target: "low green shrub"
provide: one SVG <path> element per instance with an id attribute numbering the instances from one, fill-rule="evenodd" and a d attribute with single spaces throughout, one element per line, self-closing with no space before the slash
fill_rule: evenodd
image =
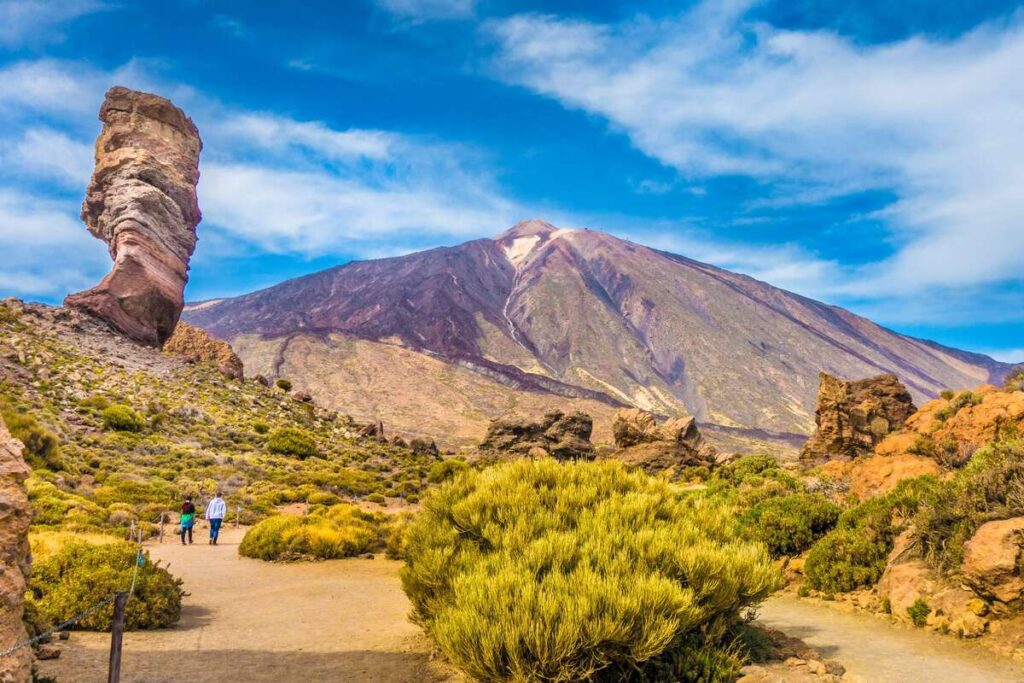
<path id="1" fill-rule="evenodd" d="M 285 378 L 278 378 L 275 383 L 277 387 L 286 392 L 291 391 L 293 385 L 291 381 Z"/>
<path id="2" fill-rule="evenodd" d="M 732 510 L 715 499 L 680 491 L 667 482 L 611 461 L 562 463 L 543 459 L 511 462 L 480 471 L 471 470 L 432 491 L 404 537 L 407 564 L 402 574 L 403 586 L 412 603 L 415 618 L 449 659 L 471 676 L 484 681 L 674 681 L 678 680 L 733 681 L 737 672 L 737 659 L 726 645 L 745 608 L 758 603 L 780 585 L 780 577 L 763 546 L 746 540 Z"/>
<path id="3" fill-rule="evenodd" d="M 915 515 L 924 500 L 937 494 L 942 488 L 941 482 L 933 476 L 925 476 L 900 482 L 895 489 L 887 494 L 870 499 L 842 513 L 835 528 L 814 544 L 807 558 L 804 571 L 810 585 L 815 589 L 831 593 L 847 592 L 862 586 L 874 585 L 881 576 L 896 535 L 905 528 L 911 517 Z"/>
<path id="4" fill-rule="evenodd" d="M 435 463 L 431 467 L 427 476 L 427 482 L 434 484 L 439 484 L 452 478 L 469 467 L 467 462 L 453 458 L 449 458 Z"/>
<path id="5" fill-rule="evenodd" d="M 28 463 L 35 468 L 43 467 L 55 471 L 60 469 L 62 464 L 58 451 L 58 439 L 56 435 L 37 421 L 33 416 L 9 406 L 3 404 L 0 414 L 12 436 L 20 440 L 25 446 L 24 455 Z"/>
<path id="6" fill-rule="evenodd" d="M 267 449 L 274 453 L 295 456 L 303 459 L 316 456 L 318 452 L 315 440 L 311 434 L 301 429 L 293 427 L 286 427 L 273 430 L 267 440 Z"/>
<path id="7" fill-rule="evenodd" d="M 122 542 L 100 545 L 77 541 L 68 544 L 56 554 L 34 563 L 29 585 L 30 601 L 40 617 L 50 623 L 58 625 L 73 615 L 86 610 L 117 591 L 129 589 L 136 560 L 136 546 Z M 167 627 L 177 623 L 180 617 L 182 591 L 180 580 L 175 579 L 166 569 L 148 559 L 138 570 L 135 591 L 126 608 L 126 629 L 147 629 Z M 72 628 L 107 631 L 111 628 L 113 605 L 109 604 L 75 624 Z"/>
<path id="8" fill-rule="evenodd" d="M 823 496 L 814 494 L 793 494 L 769 499 L 757 504 L 743 516 L 744 523 L 752 529 L 753 537 L 764 542 L 774 557 L 799 554 L 808 548 L 819 538 L 835 526 L 842 509 Z"/>
<path id="9" fill-rule="evenodd" d="M 377 517 L 350 504 L 344 503 L 326 508 L 306 516 L 278 515 L 266 519 L 250 529 L 245 535 L 239 547 L 239 555 L 264 560 L 289 561 L 313 559 L 338 559 L 371 551 L 378 544 L 380 537 Z"/>
<path id="10" fill-rule="evenodd" d="M 928 617 L 931 613 L 931 609 L 927 602 L 919 597 L 914 603 L 907 608 L 907 613 L 912 622 L 915 626 L 922 627 L 926 625 Z"/>
<path id="11" fill-rule="evenodd" d="M 134 432 L 139 432 L 143 430 L 146 424 L 144 418 L 127 405 L 120 404 L 116 404 L 108 407 L 102 411 L 101 415 L 103 424 L 105 429 L 113 431 Z"/>

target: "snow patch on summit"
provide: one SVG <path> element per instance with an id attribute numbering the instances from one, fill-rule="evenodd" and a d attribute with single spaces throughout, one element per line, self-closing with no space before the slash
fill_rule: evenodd
<path id="1" fill-rule="evenodd" d="M 503 249 L 510 262 L 514 265 L 517 266 L 527 258 L 532 250 L 537 246 L 541 239 L 539 235 L 531 235 L 533 236 L 522 237 L 512 240 L 511 244 L 502 244 Z"/>

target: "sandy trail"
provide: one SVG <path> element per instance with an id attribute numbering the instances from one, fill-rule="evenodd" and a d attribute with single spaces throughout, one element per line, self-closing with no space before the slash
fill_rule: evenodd
<path id="1" fill-rule="evenodd" d="M 892 624 L 866 615 L 850 614 L 788 596 L 775 596 L 761 607 L 759 622 L 805 641 L 827 658 L 839 661 L 850 672 L 871 683 L 908 683 L 914 681 L 926 681 L 930 683 L 1007 683 L 1024 681 L 1024 668 L 1009 660 L 954 638 Z"/>
<path id="2" fill-rule="evenodd" d="M 250 683 L 329 681 L 367 681 L 395 683 L 455 680 L 440 664 L 430 661 L 429 646 L 421 631 L 407 619 L 410 606 L 398 582 L 399 561 L 354 559 L 316 563 L 276 564 L 238 557 L 237 548 L 244 530 L 225 528 L 218 546 L 208 546 L 204 529 L 197 529 L 196 544 L 185 548 L 173 536 L 163 544 L 149 546 L 151 556 L 169 565 L 172 573 L 183 579 L 186 592 L 180 625 L 169 630 L 127 633 L 124 642 L 122 681 L 127 683 L 243 681 Z M 59 683 L 93 683 L 106 680 L 109 634 L 73 633 L 58 660 L 39 662 L 42 674 L 57 677 Z"/>

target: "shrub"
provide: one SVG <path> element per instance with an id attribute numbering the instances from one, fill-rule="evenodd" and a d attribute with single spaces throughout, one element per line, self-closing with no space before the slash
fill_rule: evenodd
<path id="1" fill-rule="evenodd" d="M 274 430 L 267 439 L 267 448 L 274 453 L 296 456 L 303 459 L 309 457 L 316 456 L 318 453 L 315 441 L 311 434 L 301 429 L 292 427 L 285 427 Z"/>
<path id="2" fill-rule="evenodd" d="M 952 481 L 938 488 L 922 500 L 914 517 L 915 538 L 927 559 L 940 571 L 955 571 L 961 564 L 963 557 L 963 547 L 983 522 L 993 519 L 1003 519 L 1024 515 L 1024 440 L 1017 439 L 993 443 L 977 451 L 966 465 Z"/>
<path id="3" fill-rule="evenodd" d="M 795 494 L 766 500 L 754 506 L 744 517 L 744 521 L 753 531 L 754 537 L 764 542 L 773 556 L 799 554 L 811 546 L 813 542 L 835 526 L 840 513 L 840 508 L 821 495 L 809 494 Z"/>
<path id="4" fill-rule="evenodd" d="M 86 610 L 118 590 L 126 590 L 130 586 L 136 559 L 136 546 L 122 542 L 98 545 L 77 541 L 68 544 L 58 552 L 34 564 L 29 585 L 31 602 L 41 617 L 51 623 L 58 624 L 75 614 Z M 180 580 L 174 578 L 166 569 L 148 560 L 138 570 L 135 592 L 126 609 L 126 629 L 147 629 L 171 626 L 179 620 L 182 594 Z M 71 627 L 89 630 L 110 630 L 113 606 L 107 605 Z"/>
<path id="5" fill-rule="evenodd" d="M 1004 388 L 1007 391 L 1024 391 L 1024 365 L 1020 365 L 1010 372 L 1005 381 Z"/>
<path id="6" fill-rule="evenodd" d="M 270 427 L 267 423 L 261 421 L 257 421 L 252 424 L 253 430 L 258 434 L 265 434 L 269 431 Z"/>
<path id="7" fill-rule="evenodd" d="M 114 431 L 133 432 L 140 432 L 145 426 L 145 420 L 127 405 L 119 404 L 115 404 L 103 410 L 101 414 L 104 427 L 108 430 Z"/>
<path id="8" fill-rule="evenodd" d="M 918 598 L 912 605 L 907 608 L 907 613 L 912 622 L 915 626 L 922 627 L 926 625 L 928 616 L 931 614 L 931 609 L 925 600 Z"/>
<path id="9" fill-rule="evenodd" d="M 847 510 L 840 516 L 836 527 L 813 545 L 804 567 L 808 581 L 813 588 L 831 593 L 849 591 L 876 583 L 884 570 L 888 554 L 892 550 L 894 538 L 916 512 L 924 499 L 934 495 L 942 488 L 939 480 L 929 475 L 900 482 L 894 490 L 885 495 L 870 499 L 855 507 Z"/>
<path id="10" fill-rule="evenodd" d="M 388 559 L 403 560 L 406 556 L 406 537 L 410 526 L 415 517 L 415 513 L 403 512 L 396 515 L 390 516 L 384 524 L 385 552 Z"/>
<path id="11" fill-rule="evenodd" d="M 306 516 L 279 515 L 266 519 L 250 529 L 244 537 L 239 547 L 239 552 L 242 556 L 265 560 L 290 561 L 308 559 L 334 559 L 352 556 L 372 550 L 378 542 L 380 535 L 374 515 L 364 512 L 352 504 L 343 503 Z"/>
<path id="12" fill-rule="evenodd" d="M 55 471 L 61 469 L 62 464 L 58 452 L 58 439 L 54 434 L 43 426 L 32 416 L 26 413 L 4 406 L 0 413 L 10 433 L 24 444 L 26 460 L 34 467 L 43 467 Z"/>
<path id="13" fill-rule="evenodd" d="M 275 383 L 277 387 L 286 392 L 290 392 L 293 386 L 291 381 L 285 378 L 278 378 Z"/>
<path id="14" fill-rule="evenodd" d="M 940 391 L 940 397 L 948 401 L 954 398 L 955 394 L 954 390 L 947 390 Z"/>
<path id="15" fill-rule="evenodd" d="M 428 482 L 434 484 L 439 484 L 452 478 L 469 467 L 467 463 L 461 460 L 450 458 L 434 463 L 429 470 L 427 477 Z"/>
<path id="16" fill-rule="evenodd" d="M 679 492 L 668 482 L 613 462 L 565 463 L 544 459 L 518 461 L 467 473 L 434 489 L 405 536 L 406 566 L 402 573 L 403 586 L 413 605 L 415 618 L 449 659 L 473 677 L 488 681 L 631 681 L 676 680 L 696 675 L 708 681 L 735 680 L 736 661 L 722 645 L 746 608 L 759 602 L 780 585 L 780 577 L 762 546 L 744 540 L 732 510 L 707 497 Z"/>

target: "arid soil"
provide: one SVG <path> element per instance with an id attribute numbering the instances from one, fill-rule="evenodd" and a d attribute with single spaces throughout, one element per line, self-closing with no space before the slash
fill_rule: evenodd
<path id="1" fill-rule="evenodd" d="M 402 683 L 461 680 L 431 658 L 429 645 L 419 629 L 408 621 L 409 604 L 398 582 L 399 561 L 355 559 L 316 563 L 278 564 L 240 558 L 236 551 L 243 531 L 229 528 L 222 533 L 220 546 L 208 546 L 204 529 L 200 529 L 194 546 L 184 547 L 173 537 L 149 548 L 153 557 L 169 564 L 172 573 L 184 579 L 187 592 L 180 625 L 170 630 L 130 633 L 125 636 L 122 681 L 128 683 L 244 681 L 248 683 L 331 681 Z M 41 673 L 56 677 L 62 683 L 92 683 L 106 679 L 109 640 L 108 634 L 73 633 L 58 660 L 40 662 Z"/>

